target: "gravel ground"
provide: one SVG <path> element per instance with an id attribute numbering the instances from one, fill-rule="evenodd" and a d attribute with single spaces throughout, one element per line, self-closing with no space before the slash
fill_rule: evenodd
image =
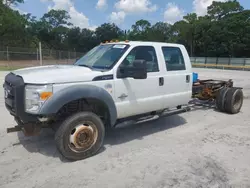
<path id="1" fill-rule="evenodd" d="M 58 187 L 62 188 L 79 187 L 96 188 L 94 187 L 113 188 L 141 187 L 146 188 L 179 187 L 250 187 L 250 119 L 249 115 L 250 107 L 250 72 L 213 70 L 209 69 L 193 69 L 203 78 L 221 78 L 226 79 L 233 78 L 237 86 L 244 87 L 245 98 L 241 113 L 234 115 L 220 113 L 211 108 L 200 106 L 194 107 L 192 111 L 178 115 L 163 118 L 142 124 L 119 127 L 107 135 L 104 147 L 98 155 L 85 160 L 74 162 L 69 162 L 63 159 L 57 151 L 54 144 L 52 131 L 46 130 L 39 137 L 28 138 L 19 133 L 6 134 L 6 128 L 15 125 L 13 120 L 4 107 L 2 89 L 0 93 L 0 105 L 2 123 L 0 129 L 0 187 L 12 188 L 21 187 Z M 1 73 L 1 82 L 6 73 Z"/>

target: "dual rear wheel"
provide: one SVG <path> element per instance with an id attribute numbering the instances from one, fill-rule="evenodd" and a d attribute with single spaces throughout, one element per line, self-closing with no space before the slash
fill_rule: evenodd
<path id="1" fill-rule="evenodd" d="M 236 114 L 240 112 L 243 102 L 243 98 L 244 98 L 243 94 L 242 89 L 238 88 L 233 88 L 235 87 L 229 88 L 225 87 L 219 91 L 216 100 L 216 105 L 219 111 L 224 112 L 231 114 Z"/>

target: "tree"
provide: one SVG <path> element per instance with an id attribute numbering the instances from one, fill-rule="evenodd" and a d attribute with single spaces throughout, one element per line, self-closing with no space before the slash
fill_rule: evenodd
<path id="1" fill-rule="evenodd" d="M 33 31 L 41 41 L 44 41 L 49 48 L 60 49 L 67 49 L 67 44 L 66 46 L 65 42 L 69 28 L 67 28 L 73 24 L 69 22 L 70 17 L 67 11 L 63 10 L 53 10 L 53 9 L 49 11 L 50 12 L 44 14 L 42 18 L 38 21 L 32 24 L 33 26 Z"/>
<path id="2" fill-rule="evenodd" d="M 132 31 L 136 33 L 137 34 L 143 33 L 147 31 L 151 26 L 151 23 L 149 21 L 141 19 L 141 20 L 136 21 L 136 23 L 132 25 Z"/>
<path id="3" fill-rule="evenodd" d="M 26 44 L 27 39 L 26 32 L 26 27 L 27 23 L 25 17 L 21 15 L 20 14 L 18 11 L 15 11 L 6 6 L 2 4 L 0 4 L 0 13 L 1 11 L 0 18 L 0 40 L 2 45 L 11 45 Z"/>
<path id="4" fill-rule="evenodd" d="M 233 1 L 221 2 L 213 1 L 211 5 L 207 8 L 208 11 L 208 15 L 211 16 L 212 19 L 218 20 L 229 14 L 240 12 L 244 9 L 237 0 L 231 0 Z"/>
<path id="5" fill-rule="evenodd" d="M 121 30 L 118 26 L 113 23 L 112 24 L 108 23 L 105 23 L 100 26 L 96 28 L 95 32 L 97 39 L 101 42 L 109 41 L 111 40 L 118 39 L 121 34 L 122 36 L 122 32 Z"/>
<path id="6" fill-rule="evenodd" d="M 24 3 L 24 0 L 1 0 L 2 3 L 9 7 L 12 5 L 17 5 L 19 3 Z"/>
<path id="7" fill-rule="evenodd" d="M 11 8 L 18 3 L 22 3 L 24 0 L 0 0 L 0 44 L 6 46 L 14 46 L 37 47 L 39 41 L 43 42 L 43 47 L 53 49 L 86 52 L 101 42 L 103 42 L 117 39 L 122 40 L 136 40 L 147 41 L 172 42 L 184 44 L 191 56 L 195 56 L 242 57 L 249 57 L 250 45 L 250 16 L 250 10 L 245 10 L 238 1 L 234 0 L 223 2 L 214 2 L 209 6 L 207 15 L 198 17 L 195 13 L 191 13 L 184 16 L 183 19 L 171 25 L 163 22 L 158 22 L 153 25 L 148 21 L 143 19 L 137 21 L 127 30 L 122 30 L 116 24 L 105 23 L 99 26 L 95 31 L 85 28 L 74 27 L 70 22 L 70 17 L 67 11 L 63 10 L 51 10 L 44 14 L 42 18 L 38 19 L 29 14 L 21 14 Z"/>
<path id="8" fill-rule="evenodd" d="M 189 51 L 191 56 L 195 55 L 194 54 L 195 38 L 197 24 L 198 18 L 196 14 L 197 13 L 190 13 L 183 17 L 183 20 L 176 22 L 173 27 L 174 31 L 177 35 L 178 36 L 177 41 L 178 42 L 180 42 L 186 44 L 190 50 Z"/>
<path id="9" fill-rule="evenodd" d="M 155 24 L 150 28 L 148 28 L 149 32 L 148 33 L 148 37 L 147 39 L 151 41 L 166 42 L 170 42 L 172 39 L 172 26 L 170 24 L 162 22 L 158 22 Z"/>
<path id="10" fill-rule="evenodd" d="M 63 10 L 55 10 L 54 9 L 50 10 L 47 14 L 46 12 L 41 19 L 42 21 L 47 22 L 49 23 L 52 28 L 57 28 L 61 26 L 65 27 L 66 26 L 70 26 L 73 24 L 68 21 L 71 17 L 69 15 L 67 11 Z"/>
<path id="11" fill-rule="evenodd" d="M 81 30 L 79 27 L 74 27 L 68 31 L 67 38 L 67 43 L 69 48 L 71 49 L 75 49 L 76 51 L 80 51 L 84 52 L 88 51 L 98 44 L 99 42 L 94 32 L 86 28 Z"/>
<path id="12" fill-rule="evenodd" d="M 132 25 L 131 30 L 129 34 L 129 39 L 132 40 L 147 40 L 148 38 L 149 30 L 151 27 L 151 23 L 149 21 L 142 19 L 137 21 L 136 20 L 135 24 Z"/>

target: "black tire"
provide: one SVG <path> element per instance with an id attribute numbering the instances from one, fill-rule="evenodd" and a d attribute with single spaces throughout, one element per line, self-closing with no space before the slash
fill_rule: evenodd
<path id="1" fill-rule="evenodd" d="M 237 88 L 229 88 L 231 89 L 227 92 L 225 104 L 225 111 L 230 114 L 235 114 L 239 113 L 243 104 L 243 98 L 244 98 L 242 90 Z"/>
<path id="2" fill-rule="evenodd" d="M 222 89 L 218 92 L 218 94 L 216 98 L 216 105 L 218 110 L 222 112 L 225 112 L 225 101 L 226 95 L 229 89 L 229 88 L 226 87 Z"/>
<path id="3" fill-rule="evenodd" d="M 66 159 L 75 161 L 85 159 L 94 155 L 97 154 L 103 145 L 103 143 L 105 135 L 105 128 L 103 123 L 99 117 L 95 114 L 91 112 L 79 112 L 67 118 L 61 125 L 56 132 L 55 136 L 55 140 L 57 148 L 59 151 Z M 91 130 L 94 125 L 95 127 L 95 131 L 96 135 L 98 135 L 94 140 L 92 144 L 89 148 L 82 149 L 76 148 L 78 149 L 71 149 L 74 145 L 74 143 L 72 147 L 72 141 L 71 143 L 70 139 L 72 135 L 72 130 L 76 131 L 75 127 L 78 125 L 82 125 L 86 123 L 87 122 L 92 125 L 91 126 Z M 83 133 L 85 141 L 87 136 L 86 132 L 82 133 L 81 131 L 77 131 L 79 137 L 74 137 L 78 139 L 80 143 L 82 138 L 81 137 Z M 87 137 L 93 139 L 94 135 L 93 137 Z M 88 126 L 83 126 L 86 127 Z"/>

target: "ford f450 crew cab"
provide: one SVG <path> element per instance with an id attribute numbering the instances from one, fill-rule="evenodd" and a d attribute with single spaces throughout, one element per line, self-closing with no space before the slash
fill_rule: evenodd
<path id="1" fill-rule="evenodd" d="M 7 130 L 9 132 L 22 131 L 27 135 L 34 135 L 44 127 L 51 127 L 55 129 L 55 142 L 60 153 L 67 159 L 78 160 L 89 157 L 97 153 L 103 145 L 106 129 L 114 127 L 119 123 L 131 118 L 139 118 L 155 115 L 162 115 L 165 110 L 175 108 L 182 110 L 183 106 L 187 106 L 192 97 L 202 100 L 212 99 L 216 101 L 217 108 L 221 111 L 232 113 L 239 113 L 243 100 L 242 88 L 235 88 L 232 81 L 208 80 L 198 80 L 193 83 L 193 76 L 192 67 L 188 53 L 183 45 L 166 43 L 125 41 L 101 44 L 95 47 L 78 60 L 72 65 L 55 65 L 26 68 L 13 71 L 6 75 L 4 84 L 5 94 L 5 107 L 15 119 L 18 125 Z"/>

